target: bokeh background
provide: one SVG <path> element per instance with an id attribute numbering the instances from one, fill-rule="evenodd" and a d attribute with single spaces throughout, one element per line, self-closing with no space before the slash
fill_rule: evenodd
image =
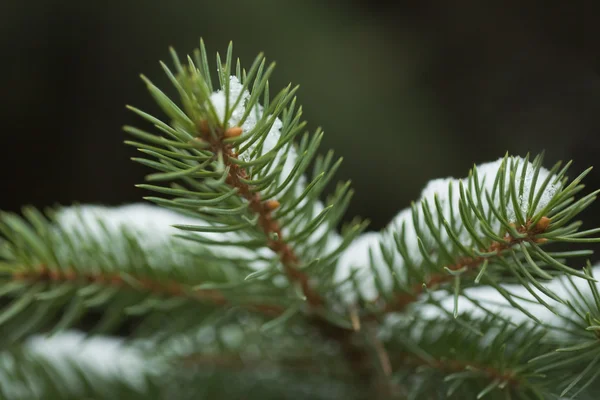
<path id="1" fill-rule="evenodd" d="M 259 50 L 278 64 L 270 86 L 278 89 L 290 82 L 300 84 L 299 99 L 311 129 L 322 126 L 326 133 L 321 152 L 334 148 L 345 160 L 337 177 L 352 180 L 356 193 L 346 219 L 358 215 L 372 219 L 371 229 L 380 229 L 418 194 L 429 179 L 448 176 L 463 177 L 472 164 L 495 160 L 507 151 L 520 155 L 546 150 L 546 167 L 561 159 L 575 161 L 572 175 L 591 165 L 600 166 L 600 26 L 595 2 L 442 1 L 394 2 L 382 1 L 270 0 L 234 1 L 132 0 L 119 2 L 86 0 L 38 1 L 1 0 L 0 7 L 0 210 L 18 210 L 23 203 L 44 206 L 77 202 L 115 205 L 139 200 L 144 193 L 134 187 L 148 171 L 128 160 L 136 151 L 123 145 L 122 124 L 136 124 L 138 120 L 124 109 L 125 103 L 158 113 L 138 75 L 142 72 L 163 88 L 168 85 L 157 60 L 167 60 L 170 44 L 182 54 L 193 51 L 202 35 L 211 53 L 225 50 L 228 42 L 234 40 L 234 53 L 249 65 Z M 584 215 L 586 226 L 600 225 L 600 204 Z M 586 179 L 589 189 L 600 188 L 600 169 Z"/>

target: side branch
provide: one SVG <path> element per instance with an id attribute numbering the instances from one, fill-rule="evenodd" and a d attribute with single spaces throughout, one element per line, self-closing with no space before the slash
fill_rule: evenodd
<path id="1" fill-rule="evenodd" d="M 180 297 L 195 301 L 204 302 L 222 306 L 231 305 L 226 297 L 216 289 L 206 289 L 198 290 L 174 281 L 153 279 L 142 277 L 134 277 L 135 282 L 126 281 L 119 273 L 103 274 L 79 273 L 72 269 L 61 271 L 42 265 L 33 270 L 23 270 L 14 272 L 12 276 L 15 281 L 22 281 L 56 283 L 67 283 L 98 284 L 145 292 L 160 296 L 175 297 Z M 280 315 L 285 309 L 277 305 L 256 304 L 244 306 L 248 309 L 267 315 L 274 316 Z"/>
<path id="2" fill-rule="evenodd" d="M 211 129 L 205 120 L 199 123 L 197 127 L 200 134 L 199 138 L 209 144 L 213 153 L 223 155 L 223 161 L 229 172 L 225 182 L 232 187 L 237 188 L 239 192 L 249 203 L 250 209 L 258 215 L 258 224 L 266 235 L 269 248 L 279 255 L 284 270 L 290 281 L 299 284 L 311 308 L 318 308 L 324 305 L 323 297 L 311 287 L 308 276 L 298 269 L 299 260 L 293 249 L 286 243 L 280 225 L 272 216 L 272 211 L 280 205 L 274 200 L 262 201 L 260 194 L 252 191 L 251 187 L 241 180 L 250 180 L 247 171 L 242 167 L 232 162 L 231 159 L 237 159 L 238 155 L 233 150 L 231 145 L 223 143 L 223 139 L 239 136 L 242 132 L 241 128 L 235 127 L 224 130 L 218 127 Z"/>
<path id="3" fill-rule="evenodd" d="M 395 296 L 394 300 L 386 305 L 383 312 L 399 312 L 403 310 L 410 304 L 418 300 L 418 297 L 423 293 L 425 289 L 431 289 L 453 281 L 454 277 L 447 273 L 440 273 L 438 274 L 433 274 L 423 283 L 414 284 L 407 293 L 401 293 Z M 542 217 L 536 225 L 532 227 L 529 223 L 517 228 L 518 232 L 527 235 L 524 237 L 516 238 L 507 234 L 504 241 L 500 242 L 495 241 L 491 243 L 489 247 L 483 250 L 484 253 L 495 253 L 499 255 L 516 244 L 524 242 L 544 243 L 547 239 L 536 238 L 536 236 L 546 231 L 550 223 L 550 218 L 546 217 Z M 476 272 L 486 259 L 485 257 L 460 257 L 454 264 L 445 266 L 448 270 L 457 271 L 464 268 L 471 273 Z"/>

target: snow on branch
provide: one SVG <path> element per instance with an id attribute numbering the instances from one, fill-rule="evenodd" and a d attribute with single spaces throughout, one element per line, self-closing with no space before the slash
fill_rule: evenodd
<path id="1" fill-rule="evenodd" d="M 354 302 L 357 296 L 348 280 L 355 275 L 361 297 L 371 302 L 383 293 L 389 293 L 394 289 L 395 282 L 407 274 L 407 263 L 423 273 L 423 282 L 427 271 L 424 267 L 426 260 L 439 264 L 449 263 L 449 258 L 455 255 L 455 248 L 484 250 L 490 236 L 502 239 L 506 228 L 500 220 L 504 219 L 514 226 L 527 224 L 527 220 L 546 207 L 561 188 L 561 182 L 555 174 L 544 168 L 519 157 L 509 157 L 476 166 L 469 177 L 460 179 L 452 178 L 435 179 L 428 183 L 413 206 L 399 212 L 383 231 L 366 233 L 356 241 L 341 257 L 338 263 L 335 276 L 336 282 L 344 282 L 343 294 L 348 302 Z M 465 193 L 475 198 L 470 210 Z M 402 241 L 405 255 L 398 251 L 397 241 Z M 465 225 L 464 216 L 470 217 L 469 224 L 471 229 Z M 517 196 L 508 197 L 512 186 Z M 424 250 L 427 256 L 425 261 Z"/>

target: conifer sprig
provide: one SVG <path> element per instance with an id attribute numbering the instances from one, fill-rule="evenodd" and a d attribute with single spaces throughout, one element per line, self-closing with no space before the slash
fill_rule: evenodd
<path id="1" fill-rule="evenodd" d="M 0 323 L 4 338 L 2 345 L 14 343 L 33 332 L 48 329 L 53 333 L 75 326 L 90 313 L 99 313 L 100 318 L 94 325 L 93 333 L 113 332 L 128 318 L 142 318 L 148 322 L 147 330 L 141 323 L 139 334 L 148 335 L 154 332 L 156 323 L 169 314 L 182 316 L 173 320 L 172 330 L 198 322 L 196 318 L 190 319 L 185 316 L 212 312 L 216 307 L 224 309 L 240 305 L 270 318 L 279 316 L 285 309 L 285 304 L 294 300 L 277 287 L 259 280 L 249 282 L 242 288 L 232 286 L 231 281 L 236 276 L 241 281 L 247 274 L 244 269 L 245 260 L 231 259 L 224 264 L 206 249 L 192 250 L 170 239 L 163 242 L 154 240 L 147 247 L 140 243 L 149 238 L 137 230 L 120 227 L 114 228 L 107 226 L 107 222 L 75 210 L 73 217 L 80 222 L 75 226 L 70 223 L 68 213 L 50 213 L 50 219 L 33 208 L 24 208 L 22 217 L 9 213 L 0 214 L 0 230 L 3 236 L 0 278 L 3 283 L 2 296 L 13 299 L 0 311 Z"/>
<path id="2" fill-rule="evenodd" d="M 579 268 L 592 253 L 585 245 L 599 240 L 600 227 L 581 231 L 576 217 L 594 201 L 599 191 L 577 198 L 589 169 L 570 181 L 566 178 L 570 163 L 545 170 L 542 157 L 509 157 L 474 167 L 464 179 L 441 179 L 430 182 L 417 202 L 401 212 L 384 231 L 361 234 L 367 224 L 358 219 L 336 231 L 353 194 L 349 182 L 340 183 L 324 203 L 320 199 L 342 161 L 331 152 L 317 156 L 323 132 L 307 133 L 295 95 L 297 88 L 290 86 L 272 95 L 268 81 L 273 69 L 260 54 L 247 71 L 233 57 L 231 44 L 223 60 L 217 53 L 215 78 L 203 41 L 199 49 L 183 61 L 171 50 L 173 68 L 160 63 L 176 94 L 171 97 L 142 75 L 146 86 L 166 116 L 163 120 L 136 108 L 128 107 L 153 127 L 148 130 L 128 126 L 123 129 L 135 139 L 126 141 L 142 153 L 133 160 L 154 170 L 140 187 L 157 193 L 145 199 L 171 211 L 151 206 L 132 206 L 115 209 L 87 207 L 41 212 L 27 206 L 21 215 L 0 213 L 0 378 L 5 375 L 25 384 L 34 379 L 33 391 L 1 393 L 10 399 L 30 396 L 46 398 L 140 396 L 146 398 L 249 397 L 272 398 L 429 398 L 542 399 L 593 395 L 600 355 L 600 293 L 591 268 Z M 72 327 L 107 333 L 120 332 L 124 323 L 134 327 L 124 349 L 137 351 L 143 363 L 157 367 L 159 374 L 146 371 L 155 386 L 125 387 L 121 375 L 106 379 L 81 364 L 68 369 L 68 375 L 83 376 L 81 386 L 72 387 L 54 365 L 32 355 L 23 341 L 36 332 L 56 334 Z M 553 249 L 554 244 L 582 245 L 583 249 Z"/>
<path id="3" fill-rule="evenodd" d="M 473 330 L 465 330 L 463 326 L 451 320 L 443 325 L 433 320 L 419 319 L 392 324 L 388 335 L 388 343 L 396 378 L 409 383 L 409 391 L 414 398 L 434 396 L 446 396 L 453 399 L 459 393 L 462 398 L 492 398 L 503 393 L 502 398 L 543 398 L 552 392 L 553 384 L 527 362 L 532 358 L 552 348 L 549 344 L 539 344 L 546 334 L 544 329 L 533 327 L 526 323 L 515 325 L 500 320 L 493 316 L 478 319 L 463 313 L 461 320 L 477 327 L 477 332 Z M 417 372 L 423 379 L 413 380 L 409 377 Z"/>
<path id="4" fill-rule="evenodd" d="M 202 42 L 199 51 L 184 67 L 173 50 L 174 73 L 163 63 L 163 68 L 180 95 L 182 105 L 181 109 L 145 77 L 150 92 L 172 121 L 165 123 L 135 108 L 130 108 L 171 137 L 167 139 L 127 126 L 126 131 L 149 143 L 127 142 L 157 159 L 138 158 L 134 159 L 161 172 L 147 176 L 149 181 L 172 181 L 171 187 L 142 186 L 147 189 L 176 197 L 148 199 L 162 205 L 197 216 L 209 223 L 204 225 L 178 225 L 179 229 L 193 233 L 182 235 L 187 239 L 212 245 L 254 245 L 268 248 L 278 255 L 281 269 L 292 283 L 300 289 L 310 308 L 318 309 L 324 306 L 323 297 L 310 281 L 308 272 L 325 277 L 335 257 L 364 228 L 364 224 L 356 224 L 346 230 L 342 240 L 332 233 L 340 220 L 352 194 L 348 185 L 341 185 L 325 207 L 320 202 L 318 197 L 332 177 L 341 160 L 334 162 L 332 153 L 316 160 L 312 182 L 305 183 L 304 173 L 315 155 L 323 134 L 319 130 L 313 135 L 303 134 L 298 145 L 293 141 L 301 134 L 304 124 L 300 119 L 302 109 L 296 109 L 295 88 L 287 87 L 271 99 L 268 84 L 273 65 L 265 69 L 265 60 L 260 54 L 249 70 L 242 69 L 238 60 L 233 76 L 232 45 L 228 49 L 225 62 L 217 55 L 219 89 L 214 93 L 205 47 Z M 224 243 L 208 239 L 204 233 L 237 233 Z M 313 246 L 332 253 L 315 255 Z"/>
<path id="5" fill-rule="evenodd" d="M 164 180 L 172 183 L 170 188 L 145 187 L 166 194 L 175 194 L 175 198 L 150 198 L 153 202 L 197 216 L 210 224 L 175 226 L 190 233 L 181 237 L 206 244 L 206 233 L 230 233 L 228 242 L 242 246 L 250 239 L 258 247 L 269 249 L 275 256 L 265 270 L 248 276 L 270 278 L 282 271 L 298 301 L 284 315 L 301 309 L 311 315 L 312 321 L 324 339 L 338 342 L 351 365 L 368 358 L 363 349 L 354 343 L 354 334 L 345 311 L 339 312 L 328 301 L 323 289 L 329 286 L 336 256 L 365 228 L 365 223 L 356 222 L 343 229 L 341 237 L 335 232 L 353 193 L 348 183 L 340 184 L 324 206 L 319 197 L 341 163 L 341 159 L 334 161 L 332 152 L 315 160 L 311 182 L 307 182 L 304 174 L 315 156 L 322 137 L 320 129 L 314 135 L 302 134 L 301 109 L 296 110 L 295 89 L 289 86 L 271 98 L 267 81 L 273 66 L 264 71 L 264 59 L 260 55 L 247 73 L 237 62 L 234 76 L 231 72 L 233 62 L 231 44 L 228 48 L 225 63 L 217 54 L 218 90 L 214 92 L 205 48 L 202 42 L 195 63 L 189 56 L 187 66 L 180 65 L 178 56 L 172 51 L 175 73 L 163 64 L 163 68 L 180 95 L 182 108 L 180 108 L 147 79 L 143 77 L 151 94 L 171 120 L 168 124 L 134 108 L 132 110 L 172 137 L 179 144 L 161 143 L 165 148 L 162 152 L 140 146 L 145 153 L 155 156 L 157 160 L 135 159 L 164 173 L 148 175 L 149 180 Z M 154 144 L 160 143 L 161 139 L 134 128 L 126 127 L 126 131 Z M 209 245 L 220 246 L 220 242 L 211 240 Z M 363 375 L 368 382 L 372 379 Z"/>
<path id="6" fill-rule="evenodd" d="M 581 181 L 590 170 L 585 171 L 569 183 L 565 176 L 569 164 L 560 170 L 560 162 L 549 171 L 542 169 L 542 156 L 537 156 L 531 164 L 526 160 L 507 156 L 497 162 L 484 165 L 482 175 L 476 166 L 465 180 L 448 179 L 435 181 L 424 191 L 422 200 L 400 213 L 394 222 L 380 234 L 378 242 L 369 248 L 370 256 L 367 275 L 372 275 L 373 289 L 358 291 L 372 301 L 376 292 L 382 312 L 399 312 L 420 299 L 422 294 L 438 290 L 448 291 L 454 294 L 456 304 L 454 314 L 458 313 L 458 300 L 464 288 L 482 284 L 494 287 L 517 308 L 535 320 L 537 319 L 499 284 L 513 281 L 522 284 L 541 304 L 548 304 L 540 295 L 558 302 L 563 301 L 545 288 L 544 283 L 561 274 L 592 280 L 586 273 L 565 264 L 566 259 L 590 255 L 588 250 L 554 253 L 544 250 L 548 245 L 557 243 L 588 242 L 599 241 L 597 229 L 579 231 L 580 222 L 572 220 L 594 201 L 598 191 L 593 192 L 576 201 L 575 196 L 583 187 Z M 360 274 L 355 276 L 355 287 L 366 288 Z"/>

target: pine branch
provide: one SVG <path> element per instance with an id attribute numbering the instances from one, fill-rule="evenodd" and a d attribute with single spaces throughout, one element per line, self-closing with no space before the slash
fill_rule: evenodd
<path id="1" fill-rule="evenodd" d="M 222 140 L 240 136 L 243 128 L 235 127 L 224 129 L 218 126 L 211 129 L 208 120 L 203 120 L 198 123 L 197 131 L 199 135 L 197 139 L 210 143 L 208 148 L 213 153 L 222 157 L 226 173 L 225 183 L 234 189 L 237 189 L 237 193 L 248 201 L 248 206 L 258 217 L 258 224 L 267 238 L 267 247 L 279 255 L 286 274 L 292 283 L 298 283 L 311 308 L 318 308 L 323 307 L 324 303 L 322 296 L 311 287 L 308 276 L 297 268 L 300 264 L 298 256 L 286 240 L 279 223 L 272 216 L 272 211 L 281 206 L 277 200 L 270 200 L 262 201 L 260 194 L 244 182 L 250 181 L 248 173 L 244 168 L 232 161 L 232 159 L 238 160 L 237 156 L 233 151 L 231 145 L 225 144 Z"/>
<path id="2" fill-rule="evenodd" d="M 489 262 L 491 253 L 500 256 L 513 247 L 522 243 L 536 243 L 540 244 L 549 241 L 545 238 L 538 238 L 538 235 L 545 233 L 551 221 L 546 217 L 542 217 L 535 226 L 531 227 L 531 220 L 524 225 L 515 228 L 518 233 L 523 236 L 513 237 L 507 233 L 502 242 L 494 241 L 485 249 L 480 249 L 479 253 L 486 254 L 486 256 L 470 257 L 461 257 L 453 264 L 444 266 L 445 273 L 433 274 L 428 277 L 422 284 L 414 284 L 409 291 L 409 293 L 401 293 L 397 295 L 393 301 L 387 304 L 383 312 L 394 312 L 401 311 L 408 305 L 418 300 L 419 296 L 426 290 L 435 290 L 441 285 L 448 284 L 455 280 L 455 276 L 451 272 L 459 272 L 461 275 L 468 274 L 478 273 L 482 265 Z"/>
<path id="3" fill-rule="evenodd" d="M 134 276 L 130 274 L 115 273 L 111 274 L 101 273 L 94 274 L 90 273 L 79 274 L 75 269 L 69 269 L 62 271 L 54 269 L 50 269 L 44 265 L 34 268 L 17 268 L 13 273 L 13 282 L 31 285 L 36 283 L 57 284 L 69 284 L 73 286 L 85 287 L 89 285 L 103 286 L 120 289 L 124 288 L 138 292 L 144 292 L 150 295 L 166 298 L 178 298 L 203 302 L 219 306 L 230 305 L 226 297 L 219 291 L 215 289 L 199 289 L 170 280 L 146 278 L 141 276 Z M 244 304 L 243 306 L 250 310 L 255 311 L 271 316 L 279 316 L 285 309 L 275 304 Z"/>
<path id="4" fill-rule="evenodd" d="M 600 378 L 596 367 L 600 359 L 600 298 L 598 284 L 592 281 L 576 280 L 568 276 L 560 281 L 567 292 L 565 306 L 558 315 L 554 324 L 558 326 L 560 321 L 566 327 L 550 337 L 548 341 L 553 347 L 551 351 L 534 358 L 530 362 L 539 374 L 548 374 L 556 376 L 557 387 L 561 397 L 569 395 L 571 399 L 577 397 Z M 584 270 L 593 279 L 593 269 L 589 265 Z"/>
<path id="5" fill-rule="evenodd" d="M 318 132 L 310 137 L 305 133 L 297 150 L 293 140 L 304 126 L 300 121 L 301 111 L 295 112 L 294 89 L 286 88 L 270 102 L 267 82 L 272 66 L 263 73 L 264 61 L 260 55 L 247 73 L 237 64 L 236 75 L 229 77 L 232 64 L 231 45 L 228 49 L 226 63 L 219 66 L 220 91 L 211 94 L 212 84 L 203 43 L 196 59 L 200 69 L 189 59 L 186 68 L 181 65 L 176 54 L 172 51 L 176 76 L 163 64 L 164 69 L 181 96 L 183 110 L 178 108 L 168 97 L 145 78 L 149 90 L 163 109 L 174 121 L 169 125 L 135 108 L 130 109 L 155 125 L 174 140 L 150 134 L 135 128 L 125 127 L 126 131 L 154 145 L 135 142 L 127 142 L 159 160 L 135 159 L 146 165 L 164 172 L 148 175 L 148 180 L 173 181 L 172 188 L 148 185 L 143 187 L 165 194 L 179 196 L 173 199 L 154 197 L 148 199 L 161 205 L 196 215 L 212 225 L 178 225 L 181 230 L 195 233 L 182 236 L 186 239 L 213 246 L 225 244 L 206 237 L 205 232 L 241 233 L 253 239 L 244 241 L 233 237 L 230 243 L 242 247 L 250 244 L 270 249 L 278 255 L 282 270 L 294 286 L 298 285 L 310 309 L 317 310 L 323 308 L 325 300 L 317 287 L 326 283 L 335 258 L 363 228 L 365 224 L 353 224 L 341 238 L 331 232 L 342 217 L 352 193 L 347 184 L 339 187 L 325 208 L 317 198 L 340 164 L 333 162 L 332 152 L 316 161 L 313 181 L 306 185 L 302 174 L 317 150 L 322 134 Z M 263 90 L 264 106 L 257 103 Z M 276 264 L 271 264 L 270 272 L 275 273 Z"/>
<path id="6" fill-rule="evenodd" d="M 541 246 L 562 242 L 594 242 L 597 229 L 578 232 L 580 224 L 571 220 L 596 198 L 596 191 L 575 202 L 574 195 L 583 188 L 579 183 L 587 171 L 568 184 L 564 175 L 568 166 L 559 171 L 558 163 L 551 171 L 541 169 L 541 156 L 532 165 L 526 160 L 505 157 L 497 162 L 475 168 L 465 181 L 451 180 L 433 181 L 424 191 L 420 203 L 400 213 L 395 224 L 380 234 L 375 233 L 367 235 L 339 261 L 337 280 L 345 293 L 360 293 L 363 315 L 370 320 L 378 320 L 381 313 L 405 313 L 410 318 L 418 318 L 425 304 L 431 304 L 442 309 L 442 318 L 452 320 L 464 331 L 484 335 L 478 321 L 465 319 L 458 314 L 459 301 L 468 300 L 486 315 L 493 315 L 485 301 L 479 302 L 465 295 L 465 289 L 482 284 L 495 288 L 511 306 L 551 332 L 560 331 L 558 326 L 543 324 L 523 302 L 544 306 L 560 316 L 569 300 L 559 297 L 545 283 L 562 273 L 571 278 L 594 281 L 590 274 L 568 267 L 563 259 L 590 255 L 587 250 L 554 253 L 543 250 Z M 540 393 L 568 392 L 585 374 L 568 381 L 559 390 L 555 376 L 544 383 L 551 389 L 538 387 L 539 382 L 532 386 L 528 379 L 523 380 L 486 364 L 503 355 L 496 354 L 480 363 L 473 359 L 461 360 L 456 358 L 420 357 L 424 364 L 448 376 L 453 368 L 480 366 L 479 373 L 489 379 L 488 384 L 472 395 L 480 397 L 506 389 L 511 393 L 523 392 L 525 384 L 538 398 L 546 398 Z M 453 312 L 448 312 L 435 297 L 436 291 L 453 293 Z M 523 287 L 532 300 L 526 299 L 505 288 L 500 282 L 510 282 L 511 278 Z M 588 374 L 595 359 L 593 354 L 583 359 L 575 356 L 573 362 L 583 362 L 582 370 Z M 438 336 L 440 342 L 449 343 L 450 331 Z M 430 350 L 434 343 L 425 343 L 421 355 Z M 509 317 L 493 316 L 507 324 L 512 324 Z M 411 397 L 420 392 L 419 388 L 408 388 Z M 530 365 L 527 370 L 534 374 L 543 373 Z M 356 269 L 345 279 L 352 265 L 366 269 Z M 453 188 L 459 187 L 460 196 L 453 197 Z M 520 370 L 528 360 L 524 358 L 516 368 Z M 565 340 L 560 340 L 557 347 L 565 346 Z M 536 184 L 538 176 L 542 183 Z M 406 347 L 412 350 L 413 343 Z M 556 349 L 556 345 L 545 349 Z"/>
<path id="7" fill-rule="evenodd" d="M 170 126 L 136 109 L 130 108 L 176 140 L 158 138 L 134 128 L 126 127 L 126 131 L 152 143 L 166 145 L 164 150 L 142 146 L 141 150 L 158 158 L 159 163 L 144 159 L 141 163 L 164 172 L 148 176 L 149 180 L 180 181 L 190 189 L 177 185 L 171 189 L 145 186 L 161 193 L 183 196 L 173 199 L 150 198 L 158 204 L 189 212 L 214 222 L 214 226 L 176 226 L 195 234 L 185 238 L 207 244 L 218 245 L 216 241 L 207 242 L 201 233 L 216 232 L 247 232 L 278 256 L 283 271 L 293 287 L 299 287 L 312 323 L 317 327 L 325 339 L 338 342 L 351 366 L 366 362 L 370 358 L 348 323 L 347 316 L 337 313 L 318 290 L 327 282 L 335 258 L 363 228 L 364 224 L 354 224 L 344 231 L 344 237 L 333 241 L 335 247 L 329 251 L 325 248 L 352 195 L 348 184 L 340 186 L 325 208 L 317 197 L 340 164 L 332 162 L 332 153 L 316 161 L 313 181 L 306 186 L 302 174 L 316 151 L 322 135 L 319 131 L 310 138 L 305 133 L 297 150 L 293 140 L 304 125 L 299 122 L 300 112 L 294 113 L 295 102 L 292 98 L 296 89 L 285 88 L 270 102 L 267 78 L 271 67 L 262 75 L 264 61 L 260 55 L 247 74 L 237 65 L 235 76 L 230 76 L 232 46 L 228 48 L 226 62 L 218 64 L 220 91 L 210 95 L 212 84 L 203 43 L 196 61 L 202 68 L 197 68 L 190 58 L 185 68 L 180 64 L 177 55 L 172 51 L 177 76 L 163 64 L 163 68 L 180 94 L 183 111 L 148 80 L 144 78 L 152 94 L 172 121 Z M 306 257 L 316 252 L 311 247 L 323 250 L 312 259 L 302 259 L 299 248 Z M 369 369 L 369 376 L 361 373 L 362 378 L 370 382 L 373 369 Z M 264 105 L 258 104 L 258 99 L 263 91 Z M 250 86 L 254 87 L 251 93 L 245 92 Z M 220 208 L 212 207 L 219 202 Z"/>
<path id="8" fill-rule="evenodd" d="M 409 323 L 403 322 L 392 324 L 390 333 L 386 335 L 386 343 L 393 355 L 392 364 L 396 379 L 405 376 L 411 396 L 430 396 L 436 393 L 452 398 L 481 398 L 489 395 L 501 398 L 545 398 L 555 387 L 554 376 L 546 376 L 538 374 L 534 366 L 527 364 L 530 359 L 549 350 L 551 346 L 540 341 L 548 333 L 544 329 L 527 324 L 513 325 L 502 321 L 496 317 L 474 318 L 466 314 L 460 314 L 462 321 L 470 324 L 483 334 L 469 330 L 465 330 L 463 325 L 452 319 L 432 320 L 416 319 Z M 411 379 L 411 374 L 418 372 L 424 381 Z"/>
<path id="9" fill-rule="evenodd" d="M 3 299 L 11 301 L 0 311 L 0 327 L 3 338 L 0 344 L 4 346 L 15 342 L 35 331 L 46 330 L 53 332 L 74 326 L 92 311 L 101 315 L 91 332 L 115 332 L 126 317 L 134 317 L 148 322 L 139 324 L 135 334 L 144 336 L 157 334 L 156 325 L 159 324 L 161 334 L 191 327 L 215 309 L 245 308 L 263 318 L 273 318 L 281 315 L 290 301 L 286 299 L 285 290 L 261 280 L 252 281 L 240 288 L 238 282 L 248 273 L 244 270 L 247 260 L 217 258 L 206 249 L 190 249 L 167 235 L 161 240 L 159 231 L 153 229 L 144 233 L 137 227 L 117 224 L 105 214 L 112 214 L 104 209 L 89 209 L 63 210 L 48 219 L 34 209 L 25 208 L 24 218 L 8 213 L 0 214 L 0 230 L 5 236 L 0 275 Z M 141 208 L 143 212 L 151 211 L 147 221 L 163 218 L 155 209 Z M 120 216 L 128 216 L 139 212 L 135 207 L 124 207 Z M 164 215 L 170 221 L 185 220 L 175 214 Z M 172 317 L 168 325 L 162 326 L 166 317 Z"/>
<path id="10" fill-rule="evenodd" d="M 323 204 L 320 199 L 340 164 L 332 152 L 316 157 L 323 132 L 307 133 L 291 85 L 271 97 L 268 79 L 273 70 L 260 54 L 247 72 L 233 59 L 231 44 L 223 61 L 217 53 L 217 84 L 213 80 L 203 41 L 199 49 L 184 65 L 172 49 L 174 70 L 160 63 L 180 98 L 178 104 L 145 77 L 141 77 L 169 120 L 163 121 L 136 108 L 128 107 L 152 125 L 156 133 L 125 126 L 135 140 L 125 142 L 143 153 L 133 160 L 153 169 L 142 187 L 158 194 L 145 199 L 176 212 L 158 211 L 155 207 L 107 209 L 97 208 L 66 209 L 47 215 L 26 207 L 22 216 L 0 213 L 0 347 L 27 366 L 18 378 L 26 383 L 29 374 L 40 374 L 39 389 L 26 395 L 74 395 L 60 390 L 60 378 L 48 373 L 39 360 L 20 356 L 19 343 L 34 332 L 57 332 L 76 325 L 79 319 L 96 311 L 102 316 L 90 333 L 115 332 L 118 323 L 133 316 L 141 318 L 129 344 L 142 352 L 145 362 L 161 368 L 155 382 L 161 389 L 148 395 L 184 398 L 258 396 L 262 398 L 458 398 L 551 398 L 589 394 L 600 373 L 600 295 L 591 268 L 577 269 L 572 264 L 592 253 L 588 250 L 552 251 L 552 244 L 597 243 L 600 228 L 580 231 L 581 222 L 573 220 L 596 199 L 599 190 L 576 199 L 589 168 L 569 183 L 566 174 L 571 163 L 545 170 L 542 157 L 508 157 L 472 168 L 467 178 L 430 181 L 418 202 L 400 213 L 384 231 L 360 236 L 367 223 L 356 220 L 336 231 L 353 194 L 349 182 L 341 183 Z M 78 395 L 106 398 L 96 381 L 119 389 L 122 381 L 94 378 Z M 500 301 L 482 293 L 481 288 L 492 289 Z M 0 373 L 9 369 L 0 358 Z"/>
<path id="11" fill-rule="evenodd" d="M 582 189 L 581 181 L 589 169 L 568 184 L 565 175 L 568 165 L 559 172 L 559 163 L 550 172 L 541 167 L 541 157 L 537 157 L 532 164 L 526 160 L 506 157 L 494 163 L 486 164 L 474 169 L 464 181 L 449 179 L 434 181 L 425 189 L 419 204 L 401 212 L 389 228 L 378 234 L 373 234 L 360 243 L 368 257 L 359 260 L 351 253 L 339 261 L 337 280 L 342 284 L 341 289 L 349 291 L 351 281 L 369 308 L 376 313 L 400 311 L 420 299 L 422 294 L 440 290 L 453 291 L 455 300 L 454 314 L 458 313 L 458 300 L 463 289 L 474 285 L 485 284 L 494 287 L 516 307 L 536 321 L 536 318 L 511 297 L 511 293 L 502 289 L 500 283 L 510 277 L 523 285 L 541 304 L 547 304 L 538 294 L 562 302 L 542 284 L 558 274 L 564 273 L 586 279 L 591 279 L 583 273 L 564 264 L 565 257 L 579 257 L 590 253 L 586 250 L 562 253 L 558 259 L 540 246 L 563 242 L 587 242 L 598 241 L 596 229 L 578 232 L 580 223 L 571 220 L 596 199 L 596 191 L 575 202 L 574 195 Z M 364 268 L 363 275 L 350 276 L 350 282 L 345 281 L 353 266 Z M 456 187 L 460 189 L 458 198 L 453 192 Z"/>

